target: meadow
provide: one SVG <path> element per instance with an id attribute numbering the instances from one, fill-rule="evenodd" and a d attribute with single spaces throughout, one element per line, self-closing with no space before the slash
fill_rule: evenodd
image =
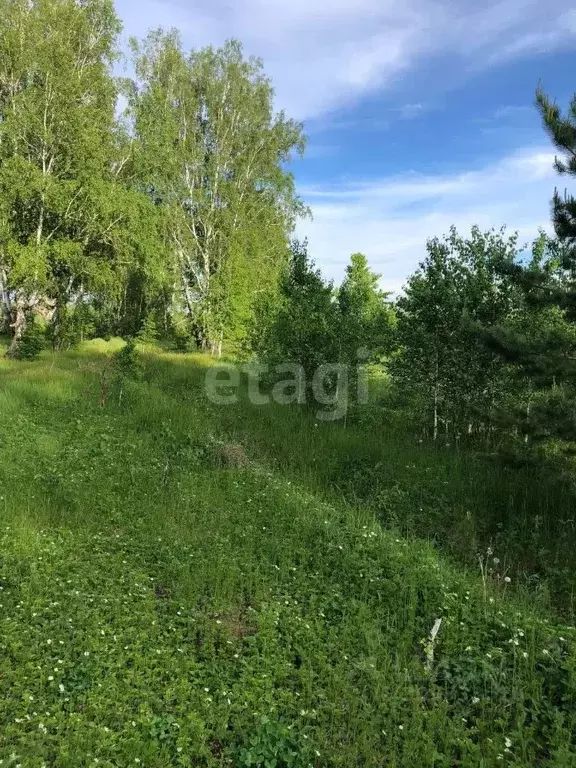
<path id="1" fill-rule="evenodd" d="M 134 367 L 123 369 L 112 356 L 123 342 L 95 340 L 67 353 L 43 352 L 38 362 L 0 362 L 0 765 L 30 768 L 220 766 L 308 767 L 457 766 L 571 766 L 576 764 L 576 632 L 574 625 L 575 510 L 569 485 L 531 468 L 492 462 L 451 446 L 432 448 L 413 439 L 377 401 L 360 415 L 360 423 L 327 423 L 294 406 L 212 405 L 204 392 L 208 356 L 167 353 L 144 346 Z"/>

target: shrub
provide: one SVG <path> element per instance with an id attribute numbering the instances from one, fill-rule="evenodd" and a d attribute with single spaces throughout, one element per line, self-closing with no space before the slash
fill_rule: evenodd
<path id="1" fill-rule="evenodd" d="M 45 330 L 37 321 L 35 317 L 31 316 L 27 319 L 26 327 L 19 342 L 15 357 L 21 360 L 33 360 L 37 358 L 44 347 L 46 338 Z"/>
<path id="2" fill-rule="evenodd" d="M 138 341 L 143 344 L 153 344 L 157 342 L 159 336 L 156 323 L 152 315 L 148 315 L 145 320 L 137 336 Z"/>
<path id="3" fill-rule="evenodd" d="M 136 348 L 135 340 L 130 337 L 122 349 L 115 353 L 114 358 L 116 373 L 120 379 L 125 378 L 129 378 L 136 379 L 140 378 L 143 372 L 143 363 Z"/>

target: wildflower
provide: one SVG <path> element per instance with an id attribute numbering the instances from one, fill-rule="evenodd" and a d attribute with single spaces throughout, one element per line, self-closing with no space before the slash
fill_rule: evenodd
<path id="1" fill-rule="evenodd" d="M 507 575 L 504 579 L 504 582 L 507 583 L 507 584 L 511 582 L 511 578 L 508 576 Z"/>
<path id="2" fill-rule="evenodd" d="M 512 742 L 509 737 L 505 737 L 505 745 L 507 749 L 510 749 L 512 746 Z"/>

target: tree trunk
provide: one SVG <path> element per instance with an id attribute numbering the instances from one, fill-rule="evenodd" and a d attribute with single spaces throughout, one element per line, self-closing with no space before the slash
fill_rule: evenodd
<path id="1" fill-rule="evenodd" d="M 26 326 L 26 314 L 27 304 L 20 298 L 15 301 L 15 318 L 13 323 L 11 323 L 11 328 L 13 328 L 13 335 L 11 343 L 6 353 L 6 357 L 13 358 L 17 355 L 20 342 Z"/>
<path id="2" fill-rule="evenodd" d="M 0 269 L 0 301 L 1 305 L 0 310 L 0 332 L 4 332 L 10 327 L 11 313 L 11 306 L 10 297 L 7 286 L 8 281 L 6 273 L 4 269 Z"/>

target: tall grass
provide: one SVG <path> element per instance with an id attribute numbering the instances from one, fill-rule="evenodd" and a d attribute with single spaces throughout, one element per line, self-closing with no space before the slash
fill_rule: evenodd
<path id="1" fill-rule="evenodd" d="M 511 564 L 486 553 L 492 522 L 482 528 L 480 515 L 506 487 L 509 509 L 518 502 L 520 483 L 465 457 L 429 451 L 392 431 L 373 432 L 315 421 L 309 413 L 285 407 L 213 406 L 204 393 L 205 358 L 144 351 L 145 365 L 141 378 L 107 381 L 102 399 L 102 381 L 108 355 L 121 344 L 87 343 L 80 352 L 45 356 L 36 363 L 0 363 L 0 509 L 3 513 L 0 540 L 0 760 L 25 766 L 302 766 L 414 766 L 572 765 L 576 756 L 575 631 L 552 620 L 543 598 L 539 607 L 512 594 Z M 469 548 L 476 573 L 457 567 L 422 538 L 434 538 L 461 558 L 465 553 L 466 525 L 477 539 Z M 483 554 L 483 574 L 475 564 L 476 549 Z M 438 636 L 432 640 L 431 628 L 441 618 Z"/>

